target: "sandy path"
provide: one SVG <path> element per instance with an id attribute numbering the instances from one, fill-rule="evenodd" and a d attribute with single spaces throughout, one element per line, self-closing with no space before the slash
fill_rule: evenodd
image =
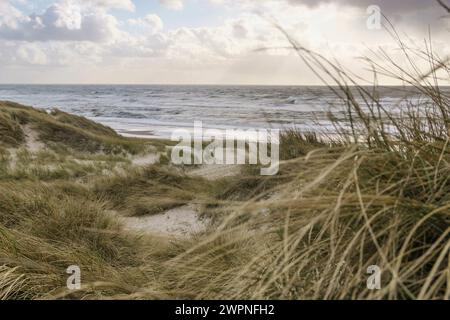
<path id="1" fill-rule="evenodd" d="M 28 151 L 32 153 L 36 153 L 44 149 L 46 147 L 45 146 L 42 142 L 38 141 L 38 133 L 29 126 L 27 125 L 22 128 L 25 134 L 26 138 L 26 146 Z"/>
<path id="2" fill-rule="evenodd" d="M 135 232 L 139 234 L 144 234 L 159 235 L 180 238 L 188 238 L 197 233 L 205 231 L 209 225 L 209 221 L 200 219 L 196 205 L 191 204 L 172 209 L 160 214 L 140 217 L 119 217 L 126 230 Z M 190 171 L 188 174 L 194 176 L 199 176 L 209 180 L 216 180 L 225 177 L 238 175 L 240 172 L 240 166 L 232 165 L 211 165 Z M 135 165 L 145 165 L 157 162 L 159 159 L 159 154 L 149 154 L 147 156 L 136 158 L 131 162 Z"/>
<path id="3" fill-rule="evenodd" d="M 192 176 L 199 176 L 212 181 L 227 177 L 235 176 L 239 175 L 241 170 L 241 166 L 237 165 L 205 165 L 200 168 L 193 170 L 187 173 Z"/>
<path id="4" fill-rule="evenodd" d="M 26 125 L 21 128 L 22 129 L 25 135 L 25 146 L 27 150 L 31 153 L 36 153 L 44 149 L 46 147 L 45 146 L 42 142 L 38 141 L 38 133 L 31 128 L 30 126 Z M 9 163 L 10 169 L 14 170 L 16 168 L 17 164 L 17 156 L 18 148 L 10 148 L 8 150 L 10 154 L 10 159 Z"/>
<path id="5" fill-rule="evenodd" d="M 208 225 L 208 221 L 200 219 L 195 205 L 191 204 L 173 209 L 167 211 L 161 214 L 141 217 L 119 217 L 127 230 L 142 234 L 148 234 L 168 236 L 179 238 L 190 238 L 193 234 L 205 231 Z"/>
<path id="6" fill-rule="evenodd" d="M 179 238 L 190 238 L 192 235 L 206 230 L 210 221 L 200 219 L 196 205 L 190 204 L 169 210 L 161 214 L 141 217 L 119 217 L 127 230 L 142 234 L 147 234 L 160 235 Z M 242 166 L 232 165 L 206 165 L 200 168 L 186 172 L 192 176 L 198 176 L 212 181 L 227 177 L 239 175 Z M 159 160 L 159 154 L 149 154 L 143 157 L 136 158 L 131 162 L 135 165 L 145 165 L 154 163 Z"/>

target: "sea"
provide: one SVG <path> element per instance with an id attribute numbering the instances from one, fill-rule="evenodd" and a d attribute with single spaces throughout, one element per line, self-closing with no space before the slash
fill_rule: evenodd
<path id="1" fill-rule="evenodd" d="M 7 100 L 47 110 L 57 109 L 85 117 L 108 126 L 125 136 L 147 137 L 169 139 L 176 129 L 193 127 L 195 121 L 202 121 L 203 128 L 226 129 L 230 128 L 237 129 L 296 129 L 304 131 L 332 131 L 333 127 L 329 120 L 329 113 L 340 114 L 346 107 L 332 90 L 326 87 L 288 86 L 255 86 L 171 85 L 0 85 L 0 100 Z M 385 107 L 397 105 L 406 94 L 419 96 L 417 92 L 411 92 L 400 87 L 384 87 L 380 92 L 380 100 Z"/>

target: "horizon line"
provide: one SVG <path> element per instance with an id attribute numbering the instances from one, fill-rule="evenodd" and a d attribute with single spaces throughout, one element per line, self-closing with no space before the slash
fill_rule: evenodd
<path id="1" fill-rule="evenodd" d="M 201 84 L 195 83 L 191 84 L 185 83 L 181 84 L 173 83 L 1 83 L 0 81 L 0 86 L 34 86 L 32 85 L 41 86 L 45 85 L 50 86 L 111 86 L 246 86 L 275 87 L 338 87 L 338 85 L 334 85 L 312 84 L 221 84 L 207 83 Z M 414 87 L 413 85 L 397 84 L 378 84 L 377 87 Z M 373 84 L 358 84 L 354 85 L 348 85 L 348 87 L 352 87 L 363 86 L 361 87 L 373 86 Z M 449 85 L 441 85 L 438 87 L 450 87 L 450 83 Z"/>

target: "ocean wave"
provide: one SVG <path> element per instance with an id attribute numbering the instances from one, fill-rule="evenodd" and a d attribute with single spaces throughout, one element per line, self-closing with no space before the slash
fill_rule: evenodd
<path id="1" fill-rule="evenodd" d="M 104 86 L 55 86 L 49 85 L 41 86 L 17 85 L 13 86 L 3 85 L 0 89 L 0 97 L 4 100 L 9 100 L 46 109 L 56 106 L 63 111 L 83 116 L 92 117 L 111 125 L 115 129 L 123 127 L 134 126 L 140 122 L 144 129 L 155 126 L 154 121 L 164 121 L 164 128 L 170 121 L 172 127 L 203 119 L 206 125 L 224 124 L 233 126 L 237 124 L 250 127 L 261 126 L 268 122 L 272 124 L 301 123 L 309 122 L 312 117 L 326 120 L 325 114 L 314 114 L 332 109 L 335 114 L 346 107 L 336 98 L 330 89 L 318 87 L 253 87 L 187 86 L 122 86 L 118 85 Z M 381 90 L 380 99 L 386 108 L 396 105 L 399 100 L 405 96 L 405 91 L 400 88 L 389 88 Z M 410 96 L 416 100 L 418 96 Z"/>

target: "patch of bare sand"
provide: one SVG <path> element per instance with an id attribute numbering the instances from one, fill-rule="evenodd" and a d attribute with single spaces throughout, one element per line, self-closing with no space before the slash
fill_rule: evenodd
<path id="1" fill-rule="evenodd" d="M 188 238 L 197 233 L 205 231 L 209 225 L 209 221 L 200 219 L 197 206 L 193 204 L 189 204 L 184 206 L 169 210 L 163 213 L 155 215 L 139 217 L 119 217 L 124 225 L 126 230 L 142 234 L 160 235 L 178 238 Z M 200 168 L 191 171 L 187 174 L 194 176 L 199 176 L 209 180 L 217 180 L 226 177 L 239 175 L 241 171 L 241 166 L 231 165 L 206 165 Z M 158 161 L 151 155 L 147 155 L 146 157 L 136 158 L 133 164 L 138 165 L 144 165 Z"/>
<path id="2" fill-rule="evenodd" d="M 27 125 L 26 125 L 22 128 L 25 134 L 26 138 L 26 146 L 28 151 L 32 153 L 36 153 L 44 149 L 45 149 L 45 145 L 41 142 L 38 139 L 38 133 L 29 126 Z"/>
<path id="3" fill-rule="evenodd" d="M 195 234 L 206 230 L 209 222 L 204 219 L 200 219 L 196 206 L 192 204 L 172 209 L 163 213 L 155 215 L 140 217 L 120 217 L 121 220 L 126 230 L 142 234 L 160 235 L 178 238 L 189 238 Z"/>
<path id="4" fill-rule="evenodd" d="M 161 155 L 154 146 L 150 146 L 145 154 L 141 155 L 134 156 L 130 158 L 132 165 L 139 166 L 144 166 L 154 164 L 159 162 L 160 160 Z"/>
<path id="5" fill-rule="evenodd" d="M 38 141 L 38 133 L 34 130 L 28 125 L 24 125 L 22 129 L 25 135 L 25 148 L 31 153 L 36 153 L 44 149 L 46 147 L 45 146 L 42 142 Z M 9 165 L 10 169 L 15 169 L 17 166 L 17 156 L 18 148 L 11 148 L 9 149 L 8 149 L 10 156 Z"/>
<path id="6" fill-rule="evenodd" d="M 159 162 L 160 158 L 160 154 L 158 153 L 150 153 L 142 156 L 136 157 L 135 157 L 131 159 L 132 164 L 138 166 L 142 166 L 154 164 Z"/>
<path id="7" fill-rule="evenodd" d="M 237 165 L 205 165 L 198 169 L 194 169 L 188 173 L 192 176 L 199 176 L 212 181 L 227 177 L 236 176 L 240 174 L 241 170 L 241 166 Z"/>

